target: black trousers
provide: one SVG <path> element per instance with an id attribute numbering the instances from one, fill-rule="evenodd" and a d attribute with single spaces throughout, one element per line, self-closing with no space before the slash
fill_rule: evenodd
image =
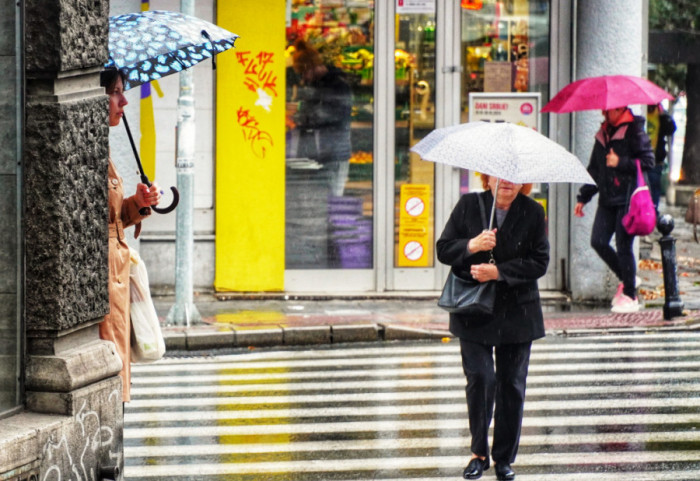
<path id="1" fill-rule="evenodd" d="M 493 353 L 494 347 L 480 344 L 460 339 L 463 370 L 467 379 L 466 394 L 471 436 L 471 452 L 480 456 L 489 457 L 488 430 L 493 417 L 494 423 L 493 445 L 491 456 L 496 463 L 514 463 L 518 448 L 521 430 L 526 383 L 531 347 L 531 342 L 505 345 L 495 347 L 495 367 Z"/>
<path id="2" fill-rule="evenodd" d="M 624 206 L 603 206 L 599 205 L 596 212 L 591 235 L 591 245 L 601 258 L 615 274 L 624 285 L 624 294 L 633 299 L 637 297 L 635 284 L 636 270 L 636 264 L 633 249 L 634 236 L 628 234 L 622 224 L 622 218 L 628 209 Z M 609 244 L 614 233 L 616 250 Z"/>

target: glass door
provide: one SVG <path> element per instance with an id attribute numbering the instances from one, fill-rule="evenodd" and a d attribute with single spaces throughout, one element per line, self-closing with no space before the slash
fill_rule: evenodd
<path id="1" fill-rule="evenodd" d="M 419 7 L 413 5 L 405 6 L 399 1 L 396 6 L 394 47 L 394 82 L 395 96 L 394 119 L 394 183 L 390 193 L 393 209 L 393 255 L 391 260 L 393 272 L 393 290 L 405 290 L 434 289 L 433 268 L 436 262 L 434 249 L 436 236 L 435 221 L 436 163 L 425 161 L 409 150 L 436 127 L 437 95 L 437 59 L 436 36 L 438 27 L 436 2 L 422 2 Z"/>
<path id="2" fill-rule="evenodd" d="M 539 0 L 461 0 L 461 20 L 460 53 L 462 68 L 461 79 L 462 85 L 460 121 L 507 121 L 534 128 L 547 136 L 549 132 L 548 116 L 538 113 L 543 106 L 542 101 L 548 99 L 550 84 L 549 76 L 550 34 L 550 2 Z M 548 223 L 552 261 L 547 275 L 540 282 L 541 288 L 555 288 L 557 267 L 556 258 L 555 225 L 556 196 L 552 194 L 549 184 L 534 184 L 530 195 L 544 207 Z M 478 173 L 463 171 L 460 175 L 460 193 L 482 190 Z"/>
<path id="3" fill-rule="evenodd" d="M 296 1 L 288 0 L 287 42 L 286 111 L 286 263 L 285 286 L 291 291 L 310 290 L 368 290 L 374 288 L 374 145 L 374 2 L 370 0 L 339 1 L 335 0 Z M 342 283 L 337 282 L 339 273 L 343 279 Z"/>

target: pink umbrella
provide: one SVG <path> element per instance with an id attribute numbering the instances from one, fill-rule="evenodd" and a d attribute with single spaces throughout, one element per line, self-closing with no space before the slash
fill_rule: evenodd
<path id="1" fill-rule="evenodd" d="M 605 110 L 637 104 L 657 104 L 665 99 L 672 100 L 674 97 L 653 83 L 641 77 L 622 75 L 613 75 L 585 78 L 574 82 L 566 86 L 549 102 L 543 107 L 542 112 L 562 113 L 586 110 Z"/>

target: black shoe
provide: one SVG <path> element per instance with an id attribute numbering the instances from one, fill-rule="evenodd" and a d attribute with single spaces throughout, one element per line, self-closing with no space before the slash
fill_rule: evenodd
<path id="1" fill-rule="evenodd" d="M 506 463 L 495 463 L 495 470 L 498 481 L 511 481 L 515 479 L 515 473 L 512 469 L 510 465 Z"/>
<path id="2" fill-rule="evenodd" d="M 472 459 L 464 470 L 463 475 L 464 479 L 473 480 L 478 479 L 482 476 L 483 472 L 489 468 L 489 461 L 488 457 L 483 460 L 477 457 Z"/>

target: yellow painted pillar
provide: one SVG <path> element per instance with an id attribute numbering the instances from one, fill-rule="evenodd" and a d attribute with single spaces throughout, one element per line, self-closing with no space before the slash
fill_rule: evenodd
<path id="1" fill-rule="evenodd" d="M 285 3 L 278 0 L 243 0 L 235 2 L 217 2 L 217 24 L 241 36 L 234 49 L 217 56 L 216 141 L 216 259 L 215 290 L 220 291 L 278 291 L 284 289 L 285 245 L 285 63 Z"/>

